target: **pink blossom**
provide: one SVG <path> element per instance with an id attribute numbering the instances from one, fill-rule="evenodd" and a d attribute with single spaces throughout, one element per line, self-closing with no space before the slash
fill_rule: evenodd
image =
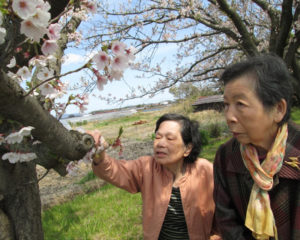
<path id="1" fill-rule="evenodd" d="M 113 71 L 122 71 L 126 68 L 128 67 L 128 57 L 124 55 L 117 55 L 113 60 L 112 64 L 111 65 Z"/>
<path id="2" fill-rule="evenodd" d="M 27 78 L 31 77 L 31 73 L 28 68 L 29 67 L 24 66 L 18 70 L 16 74 L 24 80 L 29 79 Z"/>
<path id="3" fill-rule="evenodd" d="M 113 53 L 117 55 L 124 54 L 124 52 L 126 48 L 126 44 L 122 42 L 116 41 L 112 43 L 111 49 Z"/>
<path id="4" fill-rule="evenodd" d="M 125 50 L 125 52 L 127 56 L 130 61 L 134 61 L 135 59 L 135 55 L 136 51 L 137 51 L 135 47 L 131 46 L 129 48 Z"/>
<path id="5" fill-rule="evenodd" d="M 17 15 L 23 19 L 27 19 L 29 17 L 34 15 L 36 11 L 36 3 L 35 1 L 21 0 L 13 0 L 12 7 L 14 11 Z"/>
<path id="6" fill-rule="evenodd" d="M 88 11 L 92 13 L 93 14 L 95 14 L 97 11 L 97 4 L 95 2 L 91 1 L 87 2 L 85 3 L 87 4 L 85 4 Z"/>
<path id="7" fill-rule="evenodd" d="M 48 32 L 47 34 L 49 38 L 49 39 L 54 40 L 58 40 L 60 37 L 60 32 L 62 28 L 62 26 L 60 24 L 56 23 L 54 24 L 50 24 L 48 28 Z"/>
<path id="8" fill-rule="evenodd" d="M 41 48 L 42 53 L 46 56 L 48 55 L 52 55 L 58 48 L 57 41 L 55 40 L 45 40 Z"/>
<path id="9" fill-rule="evenodd" d="M 92 58 L 96 65 L 98 70 L 102 70 L 108 65 L 109 61 L 109 57 L 106 53 L 106 52 L 101 51 Z"/>
<path id="10" fill-rule="evenodd" d="M 30 20 L 25 20 L 21 22 L 21 25 L 20 32 L 28 37 L 33 40 L 37 42 L 47 33 L 47 29 L 45 27 L 37 26 L 35 25 L 33 21 L 29 19 Z"/>

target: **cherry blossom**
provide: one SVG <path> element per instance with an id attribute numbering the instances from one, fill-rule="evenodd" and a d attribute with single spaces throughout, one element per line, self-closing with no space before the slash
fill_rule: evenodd
<path id="1" fill-rule="evenodd" d="M 46 56 L 53 54 L 58 48 L 57 41 L 55 40 L 45 40 L 41 48 L 42 53 Z"/>
<path id="2" fill-rule="evenodd" d="M 23 138 L 23 137 L 28 136 L 31 134 L 31 130 L 35 128 L 34 127 L 28 126 L 29 127 L 24 127 L 17 132 L 10 133 L 5 139 L 5 141 L 9 144 L 19 143 L 22 142 Z"/>
<path id="3" fill-rule="evenodd" d="M 39 88 L 41 92 L 42 95 L 47 96 L 48 94 L 48 96 L 52 94 L 56 93 L 56 91 L 54 87 L 49 83 L 44 83 L 46 84 L 41 85 Z"/>
<path id="4" fill-rule="evenodd" d="M 9 63 L 8 65 L 7 63 L 7 67 L 9 68 L 12 68 L 16 66 L 16 61 L 15 57 L 12 57 L 12 58 Z"/>
<path id="5" fill-rule="evenodd" d="M 124 55 L 118 55 L 116 56 L 115 56 L 112 62 L 111 66 L 113 71 L 122 71 L 126 68 L 128 67 L 128 57 L 127 57 Z"/>
<path id="6" fill-rule="evenodd" d="M 12 7 L 14 11 L 17 15 L 23 19 L 27 19 L 29 17 L 34 15 L 36 11 L 36 1 L 20 0 L 13 0 Z"/>
<path id="7" fill-rule="evenodd" d="M 61 24 L 57 23 L 53 23 L 55 24 L 50 24 L 48 28 L 47 37 L 48 35 L 49 39 L 54 40 L 58 40 L 60 37 L 60 32 L 62 28 Z"/>
<path id="8" fill-rule="evenodd" d="M 17 73 L 18 76 L 21 77 L 22 80 L 25 80 L 31 77 L 31 73 L 28 68 L 29 67 L 24 66 L 18 70 Z"/>
<path id="9" fill-rule="evenodd" d="M 93 1 L 85 1 L 84 4 L 86 6 L 87 10 L 93 14 L 95 14 L 97 11 L 97 4 Z"/>
<path id="10" fill-rule="evenodd" d="M 28 18 L 27 19 L 27 20 L 31 20 L 36 26 L 43 27 L 47 28 L 49 23 L 50 17 L 51 17 L 49 12 L 41 10 L 42 9 L 37 9 L 34 15 Z"/>
<path id="11" fill-rule="evenodd" d="M 36 154 L 34 153 L 21 153 L 10 152 L 3 154 L 2 158 L 3 160 L 7 160 L 12 164 L 14 164 L 18 162 L 28 162 L 33 160 L 37 158 Z"/>
<path id="12" fill-rule="evenodd" d="M 54 70 L 52 69 L 50 69 L 46 67 L 43 68 L 38 72 L 37 77 L 39 80 L 43 81 L 50 78 L 54 76 Z"/>
<path id="13" fill-rule="evenodd" d="M 28 136 L 32 133 L 30 132 L 35 128 L 31 126 L 26 126 L 28 127 L 24 127 L 19 130 L 19 134 L 22 136 Z"/>
<path id="14" fill-rule="evenodd" d="M 109 73 L 108 79 L 111 81 L 114 79 L 117 80 L 121 80 L 123 76 L 123 71 L 119 71 L 117 70 L 111 69 Z"/>
<path id="15" fill-rule="evenodd" d="M 105 76 L 98 74 L 97 77 L 97 87 L 101 92 L 103 89 L 103 87 L 106 83 L 107 85 L 107 78 Z"/>
<path id="16" fill-rule="evenodd" d="M 29 19 L 28 19 L 21 21 L 21 25 L 20 32 L 25 35 L 32 40 L 37 42 L 47 33 L 47 29 L 44 27 L 39 26 L 35 25 L 33 21 Z"/>
<path id="17" fill-rule="evenodd" d="M 129 48 L 125 50 L 126 55 L 130 61 L 134 61 L 135 59 L 135 55 L 136 51 L 137 51 L 135 47 L 131 46 Z"/>
<path id="18" fill-rule="evenodd" d="M 101 51 L 98 53 L 92 58 L 96 65 L 98 70 L 103 70 L 109 63 L 109 57 L 106 52 Z"/>
<path id="19" fill-rule="evenodd" d="M 116 41 L 112 43 L 111 49 L 113 53 L 117 55 L 124 54 L 124 52 L 126 48 L 126 44 L 122 42 Z"/>

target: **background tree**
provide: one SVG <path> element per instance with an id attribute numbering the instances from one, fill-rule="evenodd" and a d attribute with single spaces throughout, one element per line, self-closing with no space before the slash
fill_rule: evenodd
<path id="1" fill-rule="evenodd" d="M 300 100 L 300 67 L 299 63 L 300 23 L 299 15 L 300 11 L 300 4 L 298 0 L 235 0 L 231 1 L 223 0 L 210 0 L 206 1 L 190 0 L 120 0 L 114 3 L 108 0 L 100 1 L 101 7 L 101 18 L 95 23 L 93 31 L 90 35 L 89 40 L 97 43 L 104 42 L 108 39 L 125 39 L 131 42 L 137 47 L 139 54 L 144 56 L 135 67 L 139 70 L 141 79 L 147 77 L 157 80 L 147 89 L 139 86 L 132 93 L 131 98 L 155 93 L 161 91 L 181 82 L 207 81 L 217 84 L 217 79 L 220 73 L 227 65 L 235 62 L 247 56 L 252 56 L 264 52 L 272 52 L 283 58 L 294 77 L 295 99 Z M 159 52 L 169 49 L 165 63 L 157 63 Z M 169 46 L 175 46 L 171 50 Z"/>
<path id="2" fill-rule="evenodd" d="M 177 86 L 178 85 L 175 85 L 169 88 L 169 92 L 173 95 L 175 99 L 181 100 L 188 99 L 194 100 L 202 96 L 208 96 L 218 94 L 218 92 L 211 87 L 204 87 L 188 82 L 184 82 L 186 83 L 181 83 Z"/>

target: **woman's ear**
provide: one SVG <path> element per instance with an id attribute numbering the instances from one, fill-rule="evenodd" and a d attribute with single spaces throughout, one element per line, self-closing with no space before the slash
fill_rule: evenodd
<path id="1" fill-rule="evenodd" d="M 284 117 L 287 111 L 287 104 L 286 100 L 282 98 L 276 105 L 275 108 L 274 119 L 276 123 L 282 122 L 281 121 Z"/>
<path id="2" fill-rule="evenodd" d="M 192 150 L 193 146 L 190 142 L 189 144 L 185 146 L 184 157 L 190 156 L 189 155 Z"/>

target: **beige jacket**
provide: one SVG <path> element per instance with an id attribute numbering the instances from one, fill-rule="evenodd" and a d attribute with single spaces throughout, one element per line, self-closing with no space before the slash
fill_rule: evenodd
<path id="1" fill-rule="evenodd" d="M 150 156 L 144 156 L 134 160 L 117 160 L 105 154 L 105 158 L 97 166 L 93 165 L 93 172 L 99 177 L 116 186 L 126 190 L 131 193 L 141 192 L 143 203 L 143 222 L 144 240 L 153 240 L 158 238 L 164 219 L 168 206 L 172 190 L 173 178 L 171 172 L 156 162 L 154 158 Z M 183 207 L 189 235 L 191 240 L 206 240 L 210 238 L 215 206 L 213 199 L 213 171 L 212 164 L 205 159 L 200 158 L 193 164 L 188 166 L 185 174 L 180 180 L 179 184 Z"/>

